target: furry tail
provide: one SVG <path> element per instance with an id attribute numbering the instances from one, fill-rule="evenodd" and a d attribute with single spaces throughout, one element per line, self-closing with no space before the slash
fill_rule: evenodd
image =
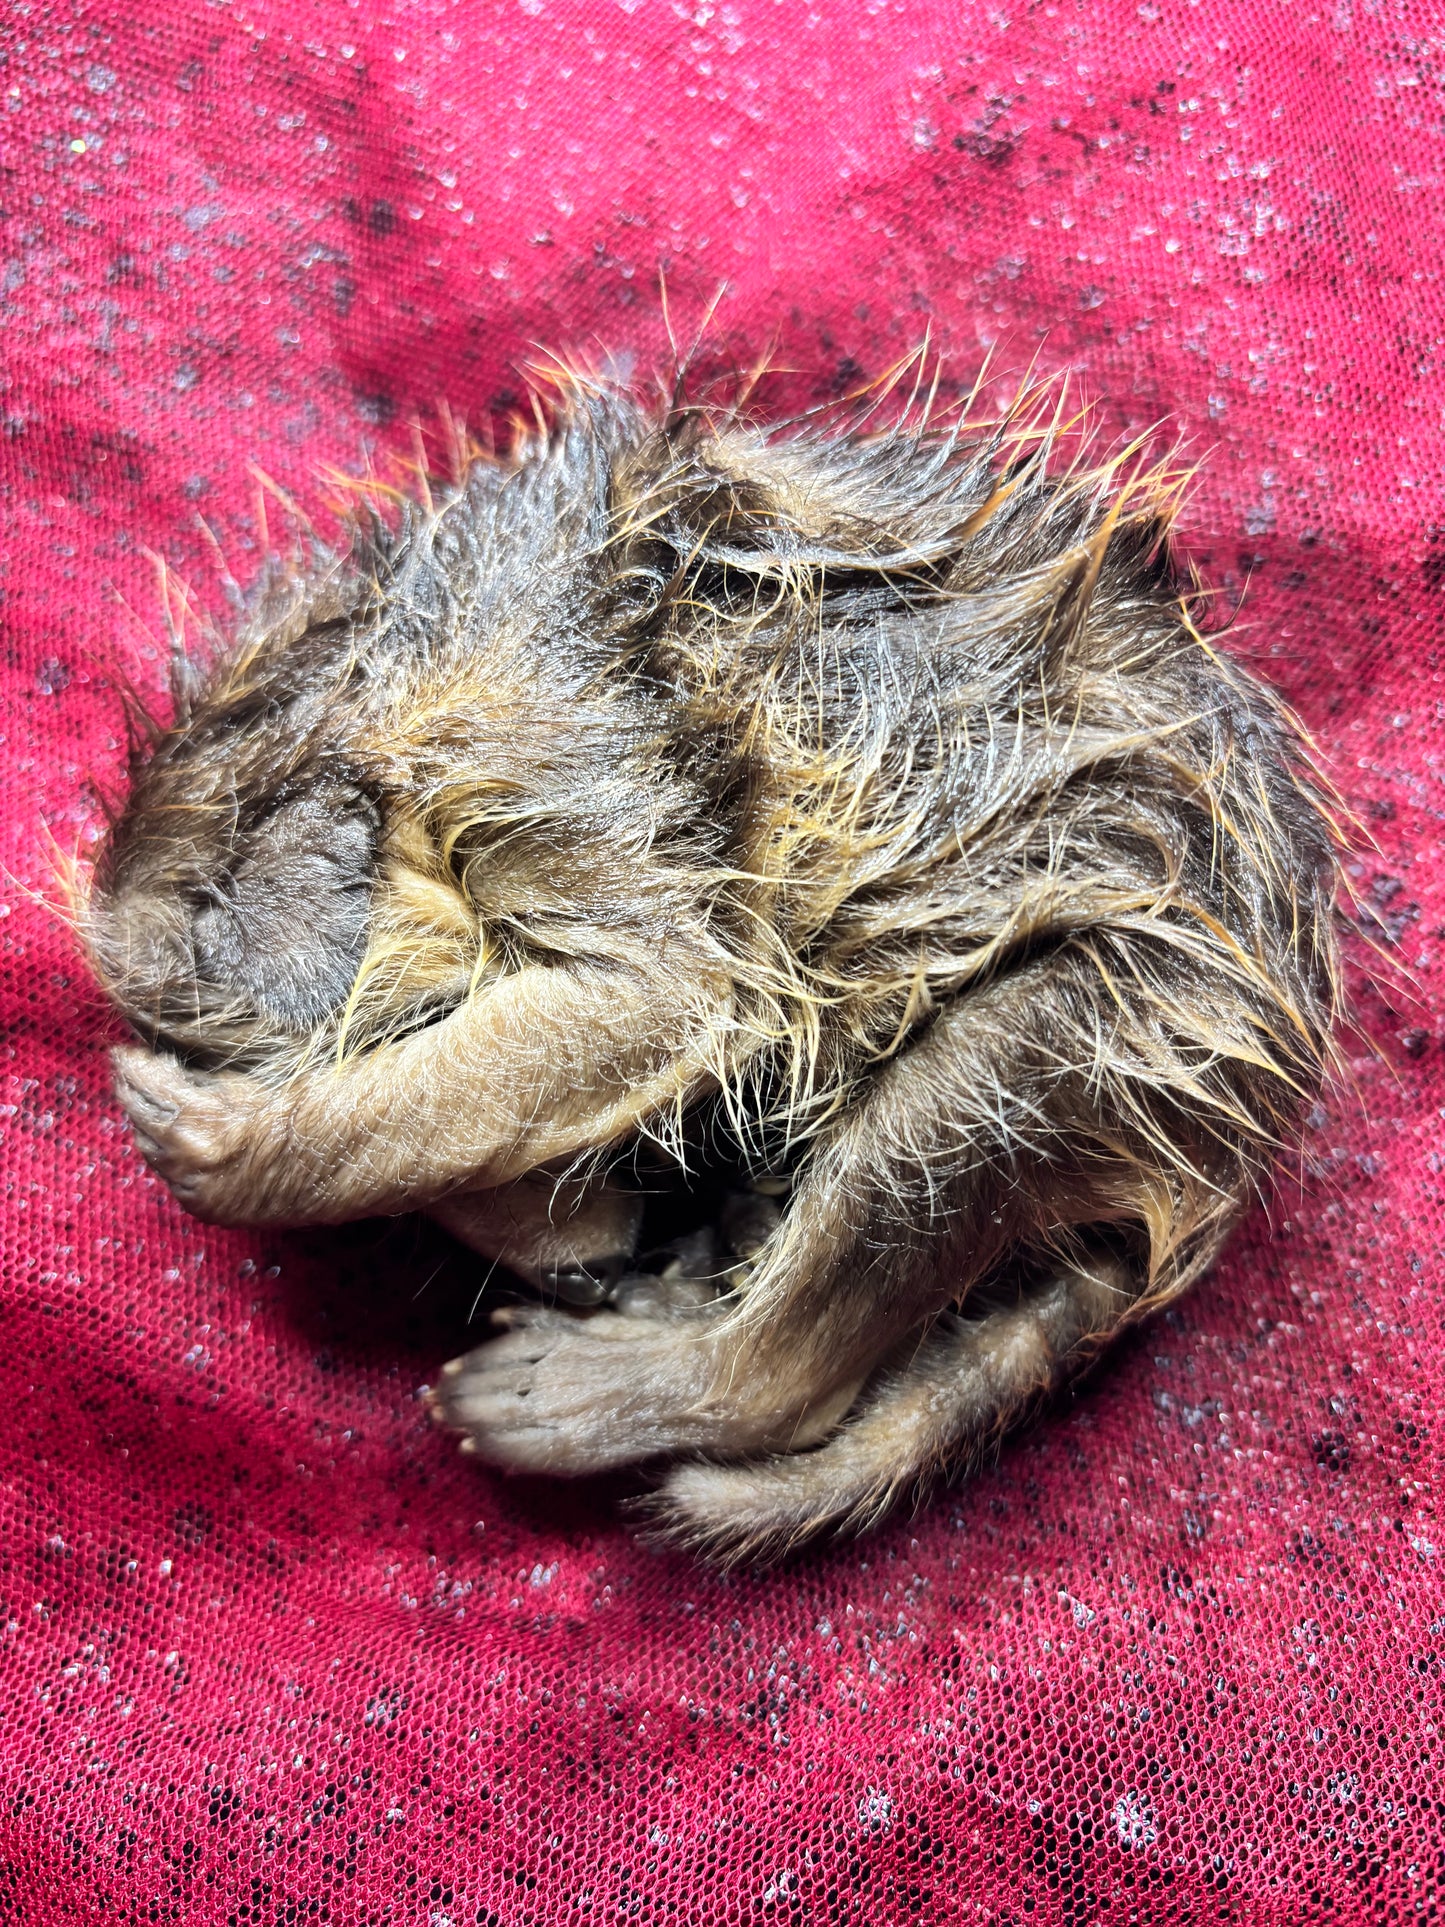
<path id="1" fill-rule="evenodd" d="M 922 1492 L 940 1472 L 973 1462 L 1089 1360 L 1101 1339 L 1117 1331 L 1143 1294 L 1144 1280 L 1120 1259 L 1102 1259 L 1057 1270 L 1015 1302 L 972 1318 L 950 1315 L 938 1321 L 908 1359 L 884 1375 L 855 1415 L 818 1449 L 729 1466 L 698 1463 L 676 1467 L 646 1507 L 661 1536 L 692 1548 L 720 1565 L 771 1561 L 827 1529 L 856 1533 L 876 1524 L 907 1488 Z"/>

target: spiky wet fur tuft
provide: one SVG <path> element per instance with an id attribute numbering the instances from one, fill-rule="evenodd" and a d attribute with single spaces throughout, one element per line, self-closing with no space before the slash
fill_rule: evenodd
<path id="1" fill-rule="evenodd" d="M 275 577 L 238 644 L 144 760 L 99 870 L 87 923 L 98 968 L 121 1006 L 149 1039 L 278 1087 L 387 1050 L 493 992 L 527 966 L 628 973 L 647 944 L 689 960 L 690 980 L 654 1018 L 669 1058 L 694 1068 L 629 1128 L 680 1150 L 701 1106 L 714 1107 L 745 1154 L 804 1172 L 791 1210 L 717 1328 L 750 1357 L 806 1305 L 824 1333 L 840 1293 L 898 1299 L 916 1316 L 879 1312 L 874 1351 L 840 1340 L 863 1403 L 826 1445 L 727 1469 L 682 1467 L 657 1504 L 674 1531 L 720 1555 L 757 1554 L 840 1518 L 866 1522 L 909 1482 L 969 1453 L 1124 1323 L 1179 1292 L 1207 1266 L 1327 1073 L 1340 992 L 1331 920 L 1336 834 L 1299 727 L 1273 696 L 1199 633 L 1169 547 L 1180 472 L 1126 455 L 1098 465 L 1054 392 L 1026 394 L 996 422 L 903 408 L 880 427 L 870 401 L 769 429 L 738 408 L 646 407 L 593 376 L 561 371 L 552 418 L 388 523 L 364 492 L 347 553 Z M 987 1318 L 1024 1318 L 1038 1355 L 1021 1379 L 976 1357 Z M 955 1391 L 950 1418 L 918 1418 L 919 1368 L 887 1364 L 902 1336 Z M 1000 1311 L 996 1299 L 1012 1268 L 1052 1312 Z M 607 1135 L 573 1147 L 572 1167 L 620 1148 Z M 266 922 L 275 877 L 290 879 L 286 918 Z M 352 826 L 339 857 L 320 827 L 340 815 Z M 908 1265 L 934 1283 L 917 1301 L 897 1284 Z M 231 920 L 200 942 L 197 904 Z"/>

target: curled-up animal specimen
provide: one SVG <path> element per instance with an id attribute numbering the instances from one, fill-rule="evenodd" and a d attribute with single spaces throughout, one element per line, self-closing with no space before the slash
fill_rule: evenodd
<path id="1" fill-rule="evenodd" d="M 144 757 L 92 882 L 85 922 L 98 973 L 145 1042 L 116 1053 L 118 1089 L 144 1154 L 189 1209 L 218 1223 L 304 1225 L 420 1208 L 543 1293 L 440 1375 L 434 1409 L 489 1464 L 561 1475 L 660 1461 L 653 1511 L 662 1529 L 720 1559 L 767 1555 L 827 1527 L 867 1525 L 901 1493 L 970 1462 L 1121 1330 L 1201 1277 L 1291 1137 L 1326 1073 L 1340 984 L 1331 923 L 1337 839 L 1295 723 L 1272 694 L 1200 635 L 1169 542 L 1173 474 L 1091 461 L 1027 404 L 993 425 L 835 412 L 768 428 L 738 409 L 640 403 L 601 379 L 563 376 L 551 420 L 390 524 L 363 507 L 345 553 L 276 572 L 245 627 Z M 644 1152 L 653 1173 L 722 1138 L 740 1174 L 717 1218 L 641 1269 Z"/>

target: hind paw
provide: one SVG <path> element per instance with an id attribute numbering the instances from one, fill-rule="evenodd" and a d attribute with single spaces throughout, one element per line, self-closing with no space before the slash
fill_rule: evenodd
<path id="1" fill-rule="evenodd" d="M 579 1475 L 611 1469 L 690 1446 L 710 1420 L 706 1393 L 710 1352 L 703 1333 L 678 1321 L 624 1316 L 607 1310 L 586 1318 L 539 1307 L 516 1306 L 496 1315 L 502 1335 L 444 1366 L 431 1400 L 436 1422 L 463 1435 L 463 1449 L 504 1470 Z"/>

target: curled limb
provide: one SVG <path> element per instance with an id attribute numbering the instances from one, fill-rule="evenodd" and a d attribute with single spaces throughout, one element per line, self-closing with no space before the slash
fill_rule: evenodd
<path id="1" fill-rule="evenodd" d="M 456 1190 L 495 1187 L 629 1136 L 646 1120 L 668 1117 L 707 1086 L 706 1060 L 692 1040 L 700 1037 L 696 962 L 665 959 L 643 971 L 532 966 L 500 981 L 441 1021 L 374 1053 L 276 1085 L 238 1072 L 192 1071 L 173 1058 L 132 1047 L 115 1052 L 116 1086 L 144 1154 L 190 1210 L 220 1223 L 327 1223 L 426 1206 Z"/>
<path id="2" fill-rule="evenodd" d="M 1103 1257 L 1090 1264 L 1064 1268 L 1021 1294 L 1016 1303 L 976 1314 L 945 1314 L 878 1375 L 851 1416 L 818 1448 L 729 1465 L 698 1462 L 676 1466 L 644 1509 L 664 1534 L 722 1564 L 773 1559 L 827 1529 L 849 1532 L 869 1529 L 909 1492 L 920 1498 L 934 1479 L 969 1467 L 1089 1362 L 1126 1319 L 1140 1296 L 1140 1278 L 1126 1263 Z"/>

